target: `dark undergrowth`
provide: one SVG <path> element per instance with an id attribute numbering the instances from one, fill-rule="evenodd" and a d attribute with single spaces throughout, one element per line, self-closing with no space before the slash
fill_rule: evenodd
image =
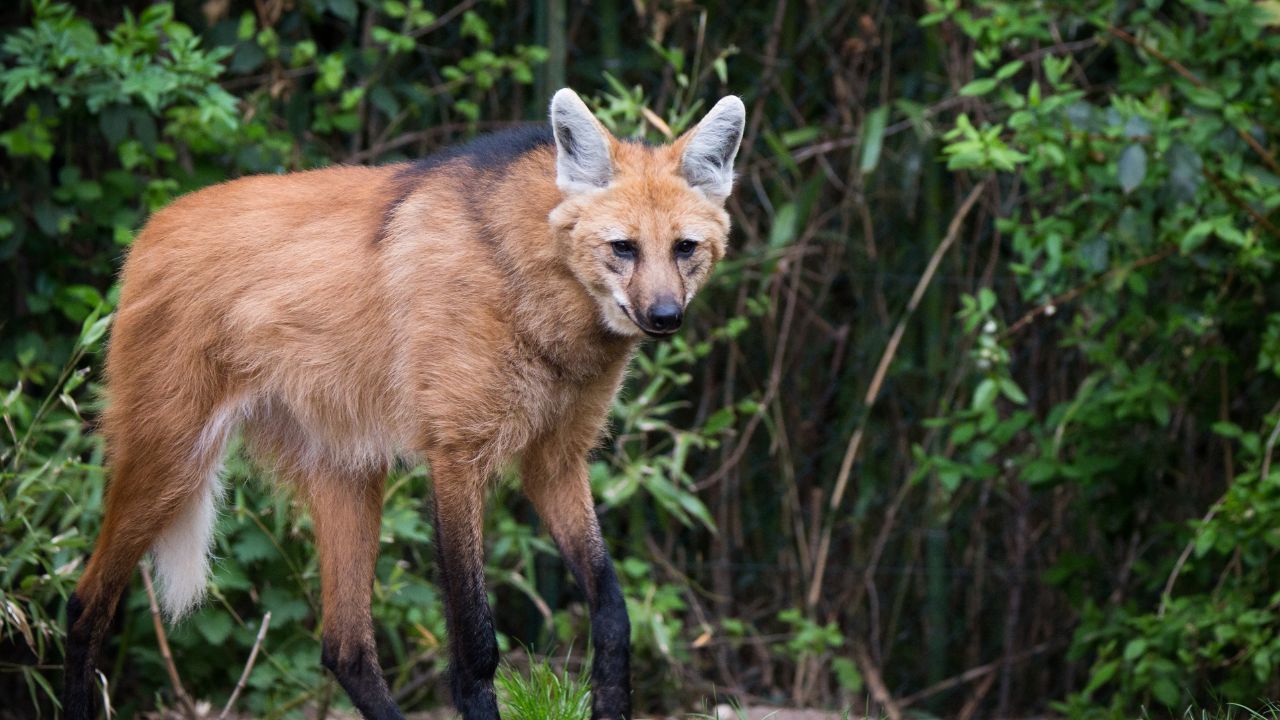
<path id="1" fill-rule="evenodd" d="M 748 107 L 730 254 L 675 342 L 645 346 L 591 468 L 603 526 L 616 557 L 634 628 L 636 705 L 657 714 L 719 701 L 841 708 L 882 716 L 1272 717 L 1280 688 L 1279 470 L 1271 464 L 1280 429 L 1280 94 L 1280 5 L 1256 0 L 846 3 L 486 0 L 440 5 L 412 0 L 239 0 L 60 4 L 19 0 L 0 9 L 0 403 L 0 715 L 54 714 L 65 605 L 100 522 L 104 469 L 93 420 L 101 405 L 98 376 L 120 260 L 147 214 L 183 193 L 236 175 L 418 157 L 473 134 L 543 117 L 551 90 L 573 85 L 616 133 L 660 140 L 682 130 L 722 93 L 741 93 Z M 317 569 L 309 519 L 233 458 L 210 602 L 167 636 L 185 690 L 220 707 L 237 685 L 265 614 L 273 617 L 236 708 L 268 719 L 347 702 L 319 666 Z M 394 695 L 409 710 L 443 703 L 444 625 L 433 575 L 426 469 L 400 468 L 390 478 L 374 601 L 378 640 Z M 488 513 L 488 576 L 504 653 L 587 645 L 581 600 L 525 501 L 505 482 Z M 121 716 L 176 701 L 141 586 L 133 587 L 102 668 Z M 531 678 L 507 682 L 531 702 L 580 703 L 580 685 L 534 663 Z"/>

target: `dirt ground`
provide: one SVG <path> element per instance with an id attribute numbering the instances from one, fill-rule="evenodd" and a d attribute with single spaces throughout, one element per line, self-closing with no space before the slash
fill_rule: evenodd
<path id="1" fill-rule="evenodd" d="M 720 705 L 715 710 L 715 720 L 842 720 L 843 716 L 839 713 L 830 711 L 793 709 L 762 706 L 750 706 L 739 712 L 727 705 Z M 423 713 L 414 713 L 407 716 L 406 720 L 453 720 L 457 717 L 449 710 Z M 661 717 L 647 718 L 642 715 L 639 720 L 685 720 L 690 716 Z M 343 717 L 340 720 L 359 720 L 355 717 Z M 329 717 L 339 720 L 336 713 Z"/>
<path id="2" fill-rule="evenodd" d="M 830 711 L 793 709 L 762 706 L 750 706 L 745 709 L 745 714 L 735 712 L 733 708 L 726 705 L 721 705 L 716 708 L 717 720 L 736 720 L 741 717 L 747 720 L 842 720 L 843 716 L 839 713 Z"/>
<path id="3" fill-rule="evenodd" d="M 737 712 L 728 705 L 721 705 L 715 708 L 714 720 L 843 720 L 843 715 L 830 711 L 793 709 L 762 706 L 751 706 Z M 457 715 L 450 710 L 443 710 L 407 714 L 406 720 L 456 720 Z M 185 720 L 185 716 L 172 710 L 145 714 L 146 720 Z M 327 720 L 360 720 L 358 715 L 337 710 L 331 710 L 327 715 Z M 219 712 L 205 703 L 197 703 L 197 713 L 203 718 L 217 718 Z M 693 713 L 686 715 L 648 718 L 642 715 L 638 720 L 687 720 Z M 248 715 L 234 712 L 228 716 L 228 720 L 255 720 Z M 705 717 L 700 711 L 696 716 Z"/>
<path id="4" fill-rule="evenodd" d="M 831 711 L 794 709 L 763 706 L 751 706 L 737 712 L 728 705 L 721 705 L 715 708 L 715 720 L 843 720 L 843 714 Z M 457 717 L 449 711 L 439 711 L 435 712 L 409 714 L 405 720 L 453 720 Z M 686 720 L 690 715 L 645 718 L 642 714 L 639 720 Z M 358 720 L 358 718 L 348 718 L 344 717 L 340 720 Z M 703 716 L 700 710 L 697 716 Z M 336 715 L 330 715 L 336 719 Z"/>
<path id="5" fill-rule="evenodd" d="M 845 715 L 832 711 L 796 709 L 765 706 L 750 706 L 737 710 L 726 703 L 716 707 L 708 720 L 845 720 Z M 457 720 L 458 715 L 449 708 L 430 711 L 406 714 L 406 720 Z M 188 720 L 188 716 L 178 710 L 166 708 L 156 711 L 145 713 L 141 716 L 143 720 Z M 674 716 L 653 716 L 639 715 L 638 720 L 684 720 L 709 718 L 705 710 L 697 710 Z M 196 701 L 194 710 L 198 720 L 215 720 L 219 715 L 221 710 L 204 701 Z M 326 715 L 326 720 L 362 720 L 357 714 L 331 708 Z M 233 711 L 227 715 L 227 720 L 256 720 L 250 714 Z M 315 717 L 317 709 L 304 705 L 304 716 Z M 862 720 L 851 715 L 847 720 Z"/>

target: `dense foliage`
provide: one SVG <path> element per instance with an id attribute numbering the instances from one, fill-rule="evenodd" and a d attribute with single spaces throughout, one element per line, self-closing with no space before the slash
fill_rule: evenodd
<path id="1" fill-rule="evenodd" d="M 638 708 L 695 709 L 713 692 L 789 703 L 969 717 L 1032 713 L 1153 715 L 1280 697 L 1279 469 L 1271 466 L 1280 425 L 1280 4 L 1264 0 L 851 3 L 767 3 L 474 0 L 440 6 L 416 0 L 179 1 L 171 3 L 24 0 L 0 11 L 0 294 L 0 388 L 0 716 L 53 708 L 65 604 L 96 532 L 105 477 L 92 419 L 102 402 L 96 377 L 115 299 L 114 272 L 146 215 L 181 193 L 244 174 L 416 157 L 471 134 L 542 116 L 548 94 L 563 82 L 585 93 L 614 132 L 660 140 L 684 129 L 721 93 L 742 93 L 750 114 L 734 200 L 735 245 L 681 339 L 644 349 L 591 472 L 634 622 Z M 318 578 L 308 519 L 233 459 L 210 603 L 167 636 L 188 692 L 221 704 L 235 685 L 266 611 L 272 622 L 239 708 L 265 718 L 346 701 L 318 665 Z M 442 702 L 443 623 L 433 577 L 427 470 L 410 467 L 389 482 L 374 605 L 379 641 L 395 695 L 410 709 Z M 526 503 L 505 483 L 488 517 L 489 580 L 508 659 L 533 649 L 576 668 L 588 631 L 578 597 Z M 140 583 L 126 600 L 119 634 L 104 663 L 118 711 L 174 703 Z M 580 704 L 581 688 L 568 676 L 540 666 L 503 679 L 514 706 L 544 694 Z"/>

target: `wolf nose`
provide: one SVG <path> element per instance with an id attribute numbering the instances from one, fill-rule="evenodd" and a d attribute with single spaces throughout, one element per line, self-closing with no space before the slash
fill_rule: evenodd
<path id="1" fill-rule="evenodd" d="M 661 332 L 671 332 L 680 327 L 682 319 L 682 308 L 674 302 L 667 301 L 657 303 L 649 310 L 648 319 L 653 330 Z"/>

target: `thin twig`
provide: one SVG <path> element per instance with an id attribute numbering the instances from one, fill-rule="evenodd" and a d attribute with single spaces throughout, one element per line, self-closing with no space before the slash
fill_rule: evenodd
<path id="1" fill-rule="evenodd" d="M 835 511 L 840 505 L 847 488 L 849 478 L 862 441 L 867 420 L 875 404 L 888 369 L 895 356 L 909 320 L 921 301 L 932 280 L 943 257 L 957 239 L 963 223 L 981 195 L 986 185 L 981 183 L 974 186 L 951 220 L 946 234 L 933 253 L 904 311 L 887 344 L 865 395 L 861 421 L 850 438 L 839 471 L 829 505 L 831 513 L 826 522 L 807 596 L 808 607 L 816 606 L 822 587 L 835 519 Z"/>
<path id="2" fill-rule="evenodd" d="M 417 38 L 434 31 L 446 25 L 458 15 L 468 10 L 477 4 L 478 0 L 465 0 L 444 13 L 431 23 L 410 33 L 411 37 Z"/>
<path id="3" fill-rule="evenodd" d="M 1133 35 L 1121 29 L 1108 25 L 1106 29 L 1112 35 L 1155 58 L 1175 71 L 1179 75 L 1198 88 L 1206 88 L 1206 84 L 1201 79 L 1182 64 L 1140 40 Z M 1273 173 L 1280 174 L 1280 163 L 1247 131 L 1238 127 L 1233 127 L 1237 134 L 1250 148 L 1254 150 Z"/>
<path id="4" fill-rule="evenodd" d="M 1166 611 L 1168 602 L 1171 598 L 1174 586 L 1200 537 L 1206 524 L 1211 521 L 1226 499 L 1230 488 L 1221 497 L 1216 500 L 1197 526 L 1196 531 L 1187 543 L 1176 562 L 1165 584 L 1157 614 L 1157 618 L 1162 618 Z M 1272 453 L 1280 435 L 1280 416 L 1278 418 L 1264 447 L 1259 479 L 1264 482 L 1269 477 Z M 1270 416 L 1280 412 L 1280 401 L 1271 409 Z"/>
<path id="5" fill-rule="evenodd" d="M 104 712 L 105 717 L 109 720 L 115 717 L 115 710 L 111 703 L 109 682 L 106 676 L 100 669 L 95 672 L 100 682 L 100 689 L 102 697 Z"/>
<path id="6" fill-rule="evenodd" d="M 165 664 L 176 698 L 186 717 L 194 719 L 197 715 L 192 701 L 184 688 L 172 657 L 153 585 L 151 574 L 148 566 L 144 561 L 140 566 L 145 588 L 148 598 L 154 627 L 160 652 Z"/>
<path id="7" fill-rule="evenodd" d="M 827 140 L 796 149 L 791 156 L 797 163 L 809 158 L 852 147 L 860 143 L 863 139 L 861 133 Z M 1063 53 L 1068 54 L 1097 45 L 1097 38 L 1091 38 L 1080 41 L 1066 42 L 1038 49 L 1015 59 L 1030 63 L 1038 60 L 1047 55 Z M 968 96 L 958 95 L 951 95 L 930 106 L 924 108 L 918 119 L 924 120 L 972 99 Z M 913 127 L 917 118 L 907 118 L 885 126 L 882 137 L 887 138 Z"/>
<path id="8" fill-rule="evenodd" d="M 325 678 L 323 688 L 320 694 L 320 703 L 315 715 L 315 720 L 326 720 L 331 707 L 334 687 L 334 681 L 331 675 Z"/>
<path id="9" fill-rule="evenodd" d="M 1280 417 L 1277 417 L 1276 423 L 1265 445 L 1259 479 L 1264 483 L 1269 482 L 1270 469 L 1273 452 L 1278 438 L 1280 438 Z M 1271 414 L 1275 414 L 1280 411 L 1280 402 L 1272 409 Z"/>
<path id="10" fill-rule="evenodd" d="M 959 674 L 943 680 L 899 700 L 897 705 L 901 708 L 906 708 L 936 694 L 973 681 L 993 673 L 1004 665 L 1006 659 L 1002 658 L 988 663 L 971 668 Z M 1019 662 L 1030 658 L 1056 647 L 1061 643 L 1044 642 L 1020 652 L 1007 659 L 1011 662 Z"/>
<path id="11" fill-rule="evenodd" d="M 272 612 L 268 611 L 263 616 L 256 638 L 241 675 L 232 693 L 220 714 L 218 720 L 225 720 L 246 685 L 269 626 Z"/>
<path id="12" fill-rule="evenodd" d="M 998 336 L 998 340 L 1003 340 L 1017 333 L 1040 315 L 1054 313 L 1059 305 L 1073 300 L 1108 279 L 1123 273 L 1128 273 L 1148 265 L 1159 262 L 1173 255 L 1178 248 L 1170 246 L 1160 252 L 1143 257 L 1129 265 L 1113 269 L 1077 287 L 1063 293 L 1027 312 Z"/>
<path id="13" fill-rule="evenodd" d="M 1208 511 L 1199 522 L 1196 531 L 1187 543 L 1175 563 L 1162 591 L 1161 598 L 1157 613 L 1157 618 L 1163 618 L 1166 611 L 1168 602 L 1172 595 L 1173 588 L 1192 552 L 1202 532 L 1203 527 L 1214 518 L 1226 497 L 1226 493 L 1213 503 Z"/>
<path id="14" fill-rule="evenodd" d="M 864 398 L 864 413 L 868 414 L 875 404 L 888 369 L 895 356 L 908 322 L 931 284 L 942 259 L 957 239 L 963 223 L 981 195 L 985 185 L 975 185 L 952 218 L 945 236 L 933 253 L 907 305 L 884 350 Z M 852 465 L 856 457 L 865 422 L 850 440 L 838 474 L 836 486 L 829 506 L 834 509 L 840 505 L 844 494 Z"/>
<path id="15" fill-rule="evenodd" d="M 889 720 L 901 720 L 902 714 L 900 705 L 894 701 L 884 682 L 880 671 L 861 642 L 854 642 L 853 651 L 857 663 L 875 702 L 882 707 Z"/>
<path id="16" fill-rule="evenodd" d="M 1257 223 L 1263 227 L 1275 237 L 1280 238 L 1280 229 L 1268 219 L 1238 196 L 1217 175 L 1204 169 L 1203 174 L 1217 190 L 1235 205 L 1253 218 Z"/>

